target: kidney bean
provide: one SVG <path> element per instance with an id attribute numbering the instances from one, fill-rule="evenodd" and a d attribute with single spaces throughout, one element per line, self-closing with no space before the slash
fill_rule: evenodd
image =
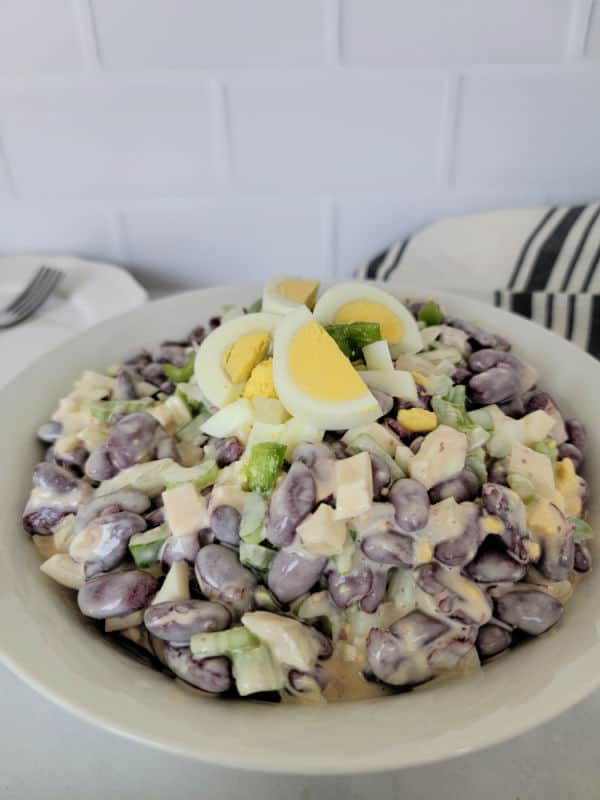
<path id="1" fill-rule="evenodd" d="M 461 576 L 457 576 L 455 572 L 440 564 L 433 562 L 424 565 L 415 570 L 416 585 L 424 592 L 433 598 L 436 610 L 448 617 L 465 625 L 480 625 L 486 623 L 492 614 L 487 597 L 476 584 Z"/>
<path id="2" fill-rule="evenodd" d="M 567 580 L 574 565 L 574 547 L 573 528 L 559 509 L 554 506 L 553 511 L 556 522 L 556 528 L 551 540 L 547 541 L 546 537 L 542 537 L 541 545 L 542 553 L 537 567 L 543 576 L 553 581 Z"/>
<path id="3" fill-rule="evenodd" d="M 389 468 L 382 459 L 374 455 L 370 455 L 373 486 L 373 494 L 375 499 L 380 498 L 385 495 L 385 491 L 389 486 L 391 482 L 391 476 Z"/>
<path id="4" fill-rule="evenodd" d="M 592 559 L 590 551 L 587 545 L 583 542 L 575 542 L 574 559 L 574 570 L 580 573 L 586 573 L 592 570 Z"/>
<path id="5" fill-rule="evenodd" d="M 569 443 L 573 444 L 581 453 L 583 458 L 585 456 L 587 441 L 587 434 L 585 428 L 582 423 L 575 419 L 570 419 L 565 422 Z"/>
<path id="6" fill-rule="evenodd" d="M 320 631 L 315 628 L 311 628 L 311 633 L 316 640 L 319 648 L 318 653 L 318 658 L 321 660 L 328 660 L 333 654 L 334 646 L 330 638 Z"/>
<path id="7" fill-rule="evenodd" d="M 138 514 L 143 514 L 150 506 L 150 501 L 148 497 L 138 490 L 122 489 L 96 498 L 85 504 L 79 505 L 74 525 L 74 532 L 77 533 L 82 530 L 96 517 L 107 509 L 129 511 Z"/>
<path id="8" fill-rule="evenodd" d="M 536 590 L 515 590 L 506 593 L 496 599 L 496 615 L 500 620 L 533 636 L 543 633 L 555 624 L 563 614 L 563 606 L 559 601 L 544 592 Z"/>
<path id="9" fill-rule="evenodd" d="M 107 441 L 107 447 L 110 459 L 119 470 L 132 466 L 140 461 L 150 458 L 154 450 L 157 436 L 161 430 L 160 424 L 153 416 L 146 412 L 135 412 L 124 417 L 112 428 Z"/>
<path id="10" fill-rule="evenodd" d="M 55 421 L 50 421 L 42 424 L 37 431 L 37 436 L 40 441 L 46 444 L 53 444 L 63 433 L 63 427 L 62 423 Z"/>
<path id="11" fill-rule="evenodd" d="M 471 345 L 480 348 L 491 348 L 497 350 L 510 350 L 511 346 L 509 342 L 498 334 L 494 334 L 487 331 L 458 317 L 450 316 L 445 318 L 445 324 L 463 331 L 468 335 Z"/>
<path id="12" fill-rule="evenodd" d="M 229 660 L 223 656 L 204 659 L 200 661 L 194 660 L 188 648 L 176 648 L 168 645 L 164 650 L 164 659 L 166 664 L 178 678 L 195 687 L 209 693 L 218 694 L 228 691 L 232 685 L 231 671 Z"/>
<path id="13" fill-rule="evenodd" d="M 65 495 L 71 493 L 79 487 L 80 483 L 79 479 L 73 475 L 70 471 L 51 463 L 41 462 L 34 467 L 33 474 L 33 484 L 37 487 L 49 491 L 56 495 Z"/>
<path id="14" fill-rule="evenodd" d="M 141 377 L 147 382 L 159 387 L 165 379 L 164 369 L 162 364 L 153 363 L 149 363 L 142 367 L 140 371 Z"/>
<path id="15" fill-rule="evenodd" d="M 209 599 L 220 603 L 228 608 L 234 616 L 239 617 L 251 608 L 253 600 L 253 593 L 256 586 L 256 579 L 250 571 L 241 565 L 235 552 L 226 547 L 216 544 L 208 544 L 200 549 L 195 560 L 195 574 L 202 593 Z"/>
<path id="16" fill-rule="evenodd" d="M 518 393 L 520 385 L 520 378 L 518 372 L 506 365 L 500 365 L 478 374 L 471 378 L 468 384 L 469 393 L 472 400 L 479 405 L 488 405 L 508 401 Z"/>
<path id="17" fill-rule="evenodd" d="M 434 551 L 435 558 L 441 563 L 451 567 L 458 566 L 463 566 L 471 561 L 475 556 L 481 540 L 481 532 L 479 522 L 479 512 L 477 507 L 467 519 L 465 523 L 464 529 L 459 535 L 439 541 L 435 546 Z"/>
<path id="18" fill-rule="evenodd" d="M 70 546 L 69 553 L 74 560 L 84 564 L 86 579 L 115 568 L 126 554 L 129 540 L 133 534 L 145 531 L 147 526 L 144 518 L 132 512 L 122 511 L 106 514 L 102 514 L 97 517 L 82 531 L 75 535 Z"/>
<path id="19" fill-rule="evenodd" d="M 177 647 L 189 646 L 191 636 L 197 633 L 219 631 L 226 629 L 231 624 L 231 614 L 225 607 L 217 603 L 194 599 L 182 601 L 165 602 L 150 606 L 144 611 L 144 623 L 149 632 L 155 636 Z"/>
<path id="20" fill-rule="evenodd" d="M 192 343 L 199 344 L 203 341 L 206 336 L 206 328 L 202 325 L 198 325 L 193 328 L 190 332 L 187 338 L 188 342 Z"/>
<path id="21" fill-rule="evenodd" d="M 234 545 L 239 545 L 240 539 L 239 533 L 241 520 L 241 514 L 237 509 L 231 506 L 222 505 L 215 508 L 212 513 L 210 519 L 210 527 L 216 539 L 225 544 Z"/>
<path id="22" fill-rule="evenodd" d="M 469 636 L 458 636 L 450 641 L 440 641 L 438 645 L 433 647 L 428 659 L 428 663 L 433 672 L 437 673 L 454 668 L 458 663 L 467 653 L 473 649 L 473 643 Z"/>
<path id="23" fill-rule="evenodd" d="M 316 485 L 311 472 L 302 462 L 296 461 L 291 466 L 289 472 L 273 492 L 271 499 L 266 533 L 269 541 L 279 547 L 284 547 L 290 544 L 293 538 L 297 527 L 313 509 L 316 501 Z"/>
<path id="24" fill-rule="evenodd" d="M 317 557 L 292 550 L 282 550 L 276 554 L 270 566 L 267 581 L 269 588 L 281 603 L 288 603 L 310 590 L 319 578 L 327 561 L 325 557 Z"/>
<path id="25" fill-rule="evenodd" d="M 73 473 L 79 476 L 83 474 L 85 463 L 88 457 L 88 451 L 83 447 L 76 447 L 69 451 L 60 454 L 53 450 L 53 461 L 58 465 L 70 470 Z"/>
<path id="26" fill-rule="evenodd" d="M 188 357 L 188 351 L 186 347 L 176 344 L 165 342 L 160 345 L 154 355 L 154 360 L 159 363 L 168 363 L 181 368 L 186 362 Z"/>
<path id="27" fill-rule="evenodd" d="M 147 522 L 149 528 L 157 527 L 165 523 L 164 507 L 158 507 L 149 512 L 147 512 L 144 516 Z"/>
<path id="28" fill-rule="evenodd" d="M 466 573 L 474 580 L 479 583 L 495 584 L 504 582 L 517 583 L 525 577 L 526 571 L 526 565 L 517 562 L 506 553 L 495 549 L 487 549 L 479 552 L 466 568 Z"/>
<path id="29" fill-rule="evenodd" d="M 488 472 L 489 483 L 496 484 L 503 486 L 507 486 L 508 473 L 509 467 L 509 457 L 492 460 L 489 467 Z"/>
<path id="30" fill-rule="evenodd" d="M 86 616 L 96 619 L 104 619 L 115 616 L 125 616 L 143 608 L 148 604 L 158 588 L 158 580 L 146 572 L 132 570 L 101 575 L 87 581 L 78 593 L 78 604 L 81 612 Z"/>
<path id="31" fill-rule="evenodd" d="M 69 508 L 41 507 L 24 513 L 22 519 L 24 528 L 30 534 L 43 535 L 51 535 L 53 532 L 52 528 L 58 524 L 63 518 L 73 511 Z"/>
<path id="32" fill-rule="evenodd" d="M 575 470 L 579 473 L 583 465 L 583 456 L 580 450 L 574 445 L 570 443 L 564 443 L 559 446 L 558 451 L 559 459 L 569 458 L 573 463 Z"/>
<path id="33" fill-rule="evenodd" d="M 362 552 L 370 559 L 376 563 L 411 568 L 416 564 L 415 541 L 413 537 L 400 533 L 389 531 L 384 531 L 371 534 L 362 538 L 360 545 Z"/>
<path id="34" fill-rule="evenodd" d="M 174 394 L 176 390 L 176 384 L 169 380 L 167 380 L 160 384 L 159 389 L 161 393 L 168 396 Z"/>
<path id="35" fill-rule="evenodd" d="M 474 352 L 469 358 L 469 367 L 473 372 L 480 373 L 485 372 L 494 367 L 501 366 L 506 366 L 518 373 L 522 368 L 522 363 L 517 357 L 510 353 L 492 348 L 487 348 Z"/>
<path id="36" fill-rule="evenodd" d="M 510 632 L 504 628 L 492 623 L 488 623 L 479 629 L 476 644 L 479 655 L 483 658 L 489 658 L 501 652 L 509 647 L 512 641 L 512 636 Z"/>
<path id="37" fill-rule="evenodd" d="M 138 370 L 143 367 L 151 363 L 152 360 L 149 352 L 145 350 L 140 351 L 124 361 L 124 364 Z"/>
<path id="38" fill-rule="evenodd" d="M 395 509 L 396 521 L 400 530 L 405 533 L 412 533 L 425 527 L 429 517 L 430 500 L 427 491 L 423 485 L 414 479 L 400 479 L 393 484 L 389 494 L 389 498 Z"/>
<path id="39" fill-rule="evenodd" d="M 185 561 L 190 564 L 194 564 L 197 555 L 200 549 L 200 543 L 199 536 L 195 534 L 194 535 L 183 537 L 176 537 L 172 536 L 165 540 L 159 553 L 159 558 L 163 570 L 167 570 L 176 561 Z"/>
<path id="40" fill-rule="evenodd" d="M 418 436 L 414 439 L 413 439 L 409 446 L 412 453 L 416 455 L 419 451 L 424 441 L 425 436 Z"/>
<path id="41" fill-rule="evenodd" d="M 451 376 L 451 380 L 452 380 L 454 384 L 462 385 L 468 382 L 468 381 L 472 376 L 472 372 L 468 369 L 461 367 L 456 368 Z"/>
<path id="42" fill-rule="evenodd" d="M 504 528 L 500 536 L 513 558 L 520 563 L 527 563 L 529 559 L 529 552 L 526 544 L 530 537 L 527 527 L 525 506 L 517 496 L 506 488 L 495 483 L 485 483 L 482 489 L 482 500 L 483 506 L 487 512 L 497 517 L 502 521 Z"/>
<path id="43" fill-rule="evenodd" d="M 130 373 L 127 369 L 121 368 L 118 373 L 116 378 L 112 398 L 118 400 L 132 400 L 137 398 L 137 393 L 135 383 Z"/>
<path id="44" fill-rule="evenodd" d="M 381 411 L 380 417 L 384 416 L 391 412 L 394 407 L 394 398 L 386 393 L 375 389 L 370 389 L 371 393 L 375 398 L 380 407 Z"/>
<path id="45" fill-rule="evenodd" d="M 429 498 L 431 503 L 435 504 L 447 498 L 452 497 L 458 502 L 468 501 L 473 499 L 478 495 L 480 487 L 480 483 L 477 477 L 468 469 L 465 469 L 455 475 L 434 485 L 429 491 Z"/>
<path id="46" fill-rule="evenodd" d="M 381 569 L 371 569 L 372 575 L 372 582 L 368 593 L 360 599 L 359 604 L 360 609 L 366 613 L 374 613 L 385 598 L 385 594 L 387 586 L 388 568 Z"/>
<path id="47" fill-rule="evenodd" d="M 522 396 L 517 395 L 507 401 L 499 404 L 499 407 L 503 413 L 515 419 L 519 419 L 523 417 L 525 413 L 525 407 Z"/>
<path id="48" fill-rule="evenodd" d="M 397 420 L 392 417 L 384 419 L 384 425 L 404 443 L 407 444 L 414 438 L 414 434 L 403 427 Z"/>
<path id="49" fill-rule="evenodd" d="M 91 452 L 85 464 L 84 471 L 86 476 L 95 481 L 101 482 L 109 479 L 116 475 L 119 471 L 111 461 L 106 443 L 101 443 Z"/>
<path id="50" fill-rule="evenodd" d="M 321 690 L 326 688 L 328 681 L 328 675 L 325 669 L 318 664 L 309 672 L 293 669 L 288 673 L 288 684 L 293 693 L 302 694 L 315 689 L 315 687 Z"/>
<path id="51" fill-rule="evenodd" d="M 338 608 L 347 608 L 354 602 L 358 601 L 367 596 L 371 590 L 373 583 L 373 572 L 365 565 L 360 565 L 347 575 L 341 575 L 336 568 L 332 568 L 327 572 L 328 590 L 333 601 Z"/>
<path id="52" fill-rule="evenodd" d="M 228 437 L 226 438 L 220 438 L 211 439 L 207 449 L 212 457 L 216 460 L 218 468 L 222 468 L 239 460 L 244 453 L 244 447 L 240 441 L 235 437 Z"/>

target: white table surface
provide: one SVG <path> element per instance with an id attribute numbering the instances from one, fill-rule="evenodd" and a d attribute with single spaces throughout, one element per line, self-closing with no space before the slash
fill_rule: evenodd
<path id="1" fill-rule="evenodd" d="M 489 800 L 569 800 L 573 798 L 595 799 L 600 793 L 600 758 L 598 752 L 598 722 L 600 718 L 600 694 L 595 695 L 559 718 L 532 733 L 484 752 L 433 766 L 371 776 L 314 778 L 271 776 L 215 768 L 161 753 L 105 732 L 66 713 L 32 690 L 0 665 L 0 798 L 56 800 L 105 800 L 135 798 L 142 800 L 186 800 L 190 798 L 229 800 L 235 798 L 270 800 L 341 800 L 400 798 L 404 800 L 436 800 L 474 798 Z"/>
<path id="2" fill-rule="evenodd" d="M 405 800 L 434 800 L 479 798 L 486 800 L 568 800 L 575 798 L 593 799 L 600 796 L 600 757 L 599 752 L 600 692 L 552 722 L 520 738 L 478 754 L 427 767 L 377 775 L 318 778 L 271 776 L 216 768 L 161 753 L 103 731 L 64 712 L 23 683 L 0 664 L 0 798 L 58 800 L 129 800 L 186 800 L 190 798 L 237 800 L 344 800 L 401 798 Z"/>

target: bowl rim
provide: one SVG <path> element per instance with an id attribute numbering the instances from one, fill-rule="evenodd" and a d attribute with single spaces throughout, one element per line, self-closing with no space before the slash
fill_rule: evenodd
<path id="1" fill-rule="evenodd" d="M 600 685 L 600 671 L 579 676 L 580 680 L 570 682 L 568 691 L 554 692 L 553 701 L 538 709 L 533 717 L 521 714 L 503 731 L 488 730 L 477 743 L 469 746 L 440 746 L 411 753 L 409 759 L 399 752 L 392 758 L 387 750 L 381 754 L 370 753 L 368 760 L 348 764 L 342 755 L 335 757 L 321 753 L 295 755 L 292 749 L 279 754 L 277 759 L 254 744 L 246 749 L 237 748 L 232 755 L 219 746 L 211 748 L 210 741 L 202 740 L 203 751 L 182 743 L 175 744 L 157 730 L 148 735 L 134 720 L 114 721 L 110 710 L 104 711 L 92 702 L 72 701 L 67 692 L 51 688 L 44 680 L 43 671 L 23 661 L 18 654 L 6 651 L 4 642 L 0 637 L 0 661 L 35 691 L 76 717 L 125 738 L 160 751 L 214 765 L 275 774 L 338 775 L 362 774 L 422 766 L 487 749 L 522 735 L 560 715 L 581 701 Z M 182 298 L 191 296 L 204 299 L 214 293 L 226 291 L 247 292 L 249 296 L 261 289 L 262 283 L 212 287 L 182 292 L 154 300 L 147 304 L 96 324 L 77 336 L 93 337 L 97 331 L 132 316 L 144 314 L 179 302 Z M 423 288 L 379 285 L 390 293 L 401 298 L 433 297 L 443 304 L 445 300 L 466 304 L 468 318 L 478 316 L 482 319 L 492 311 L 495 318 L 515 318 L 515 314 L 504 309 L 492 307 L 478 299 L 457 293 Z M 525 318 L 520 318 L 526 327 L 552 345 L 552 340 L 577 354 L 578 359 L 585 359 L 592 370 L 600 371 L 600 362 L 557 334 Z M 22 369 L 0 392 L 5 394 L 27 372 L 46 359 L 70 348 L 71 338 L 56 346 Z M 372 707 L 380 699 L 351 704 L 363 708 Z M 302 716 L 306 709 L 296 705 L 292 712 Z M 342 709 L 350 704 L 339 703 L 328 708 Z"/>

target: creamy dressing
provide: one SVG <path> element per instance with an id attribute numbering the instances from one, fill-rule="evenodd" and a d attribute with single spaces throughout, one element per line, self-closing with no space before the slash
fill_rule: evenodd
<path id="1" fill-rule="evenodd" d="M 322 664 L 329 678 L 328 684 L 322 694 L 328 702 L 338 702 L 373 699 L 389 695 L 392 691 L 381 684 L 367 681 L 362 673 L 363 664 L 356 661 L 349 661 L 345 660 L 341 649 L 337 646 L 331 658 L 324 662 Z"/>

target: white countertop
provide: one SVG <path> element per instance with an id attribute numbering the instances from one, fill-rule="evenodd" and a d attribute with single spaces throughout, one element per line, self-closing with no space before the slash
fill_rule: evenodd
<path id="1" fill-rule="evenodd" d="M 186 800 L 192 797 L 220 800 L 243 798 L 269 800 L 353 800 L 365 798 L 373 800 L 401 797 L 405 800 L 439 800 L 474 797 L 489 800 L 546 800 L 597 797 L 600 783 L 597 730 L 600 717 L 600 692 L 553 722 L 511 742 L 481 753 L 432 766 L 373 776 L 318 778 L 267 776 L 215 768 L 160 753 L 98 729 L 67 714 L 29 688 L 0 665 L 0 701 L 3 723 L 0 727 L 0 798 L 60 800 L 71 798 L 98 800 L 137 798 L 141 800 Z"/>

